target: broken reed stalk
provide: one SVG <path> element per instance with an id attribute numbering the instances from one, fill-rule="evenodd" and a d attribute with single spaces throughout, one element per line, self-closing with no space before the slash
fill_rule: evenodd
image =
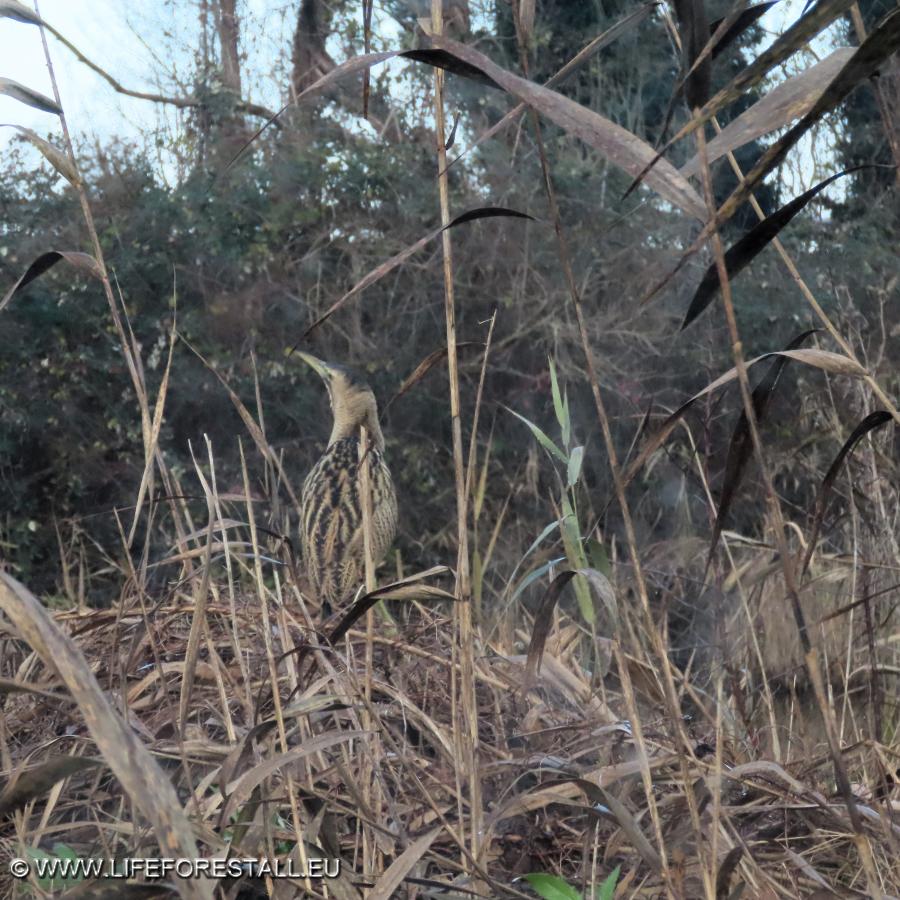
<path id="1" fill-rule="evenodd" d="M 722 299 L 743 406 L 754 451 L 764 485 L 785 584 L 798 630 L 806 666 L 823 719 L 838 787 L 846 806 L 871 897 L 881 896 L 870 848 L 859 815 L 842 755 L 832 710 L 828 702 L 817 650 L 811 645 L 804 615 L 800 602 L 793 557 L 789 550 L 781 507 L 768 469 L 758 428 L 742 345 L 736 319 L 721 237 L 715 223 L 717 209 L 715 203 L 704 128 L 695 131 L 702 183 L 711 221 L 710 240 L 720 284 Z"/>
<path id="2" fill-rule="evenodd" d="M 470 595 L 468 536 L 468 499 L 465 487 L 465 466 L 460 414 L 460 398 L 451 235 L 446 228 L 450 221 L 444 101 L 444 71 L 435 67 L 433 78 L 438 182 L 442 232 L 443 268 L 447 351 L 457 516 L 458 547 L 456 581 L 456 595 L 461 602 L 453 604 L 452 616 L 458 639 L 454 644 L 460 655 L 460 680 L 452 686 L 459 691 L 463 727 L 456 720 L 456 702 L 452 703 L 458 758 L 456 769 L 458 782 L 460 772 L 465 772 L 468 778 L 470 816 L 469 821 L 471 854 L 479 862 L 483 827 L 483 815 L 478 756 L 478 715 L 475 690 L 475 654 Z M 443 13 L 441 0 L 431 0 L 431 29 L 437 35 L 443 34 Z"/>

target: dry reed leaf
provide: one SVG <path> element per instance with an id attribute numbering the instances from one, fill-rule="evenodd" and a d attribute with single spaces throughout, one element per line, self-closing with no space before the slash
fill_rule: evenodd
<path id="1" fill-rule="evenodd" d="M 603 788 L 597 788 L 602 792 L 606 805 L 630 841 L 632 845 L 647 865 L 657 873 L 661 872 L 662 866 L 660 856 L 643 833 L 635 818 L 617 797 Z"/>
<path id="2" fill-rule="evenodd" d="M 58 251 L 54 250 L 42 254 L 32 262 L 26 271 L 0 300 L 0 312 L 7 305 L 18 292 L 61 260 L 65 260 L 77 270 L 98 279 L 102 280 L 103 276 L 102 270 L 94 257 L 89 254 L 77 251 Z"/>
<path id="3" fill-rule="evenodd" d="M 660 152 L 660 156 L 678 141 L 692 133 L 703 124 L 711 119 L 721 108 L 743 96 L 747 90 L 759 83 L 770 70 L 785 60 L 838 17 L 847 11 L 854 0 L 821 0 L 812 11 L 803 16 L 728 84 L 714 95 L 679 131 Z M 641 174 L 630 188 L 629 192 L 647 176 L 646 172 Z M 651 165 L 657 164 L 655 159 Z"/>
<path id="4" fill-rule="evenodd" d="M 725 31 L 715 42 L 712 51 L 712 56 L 715 60 L 722 52 L 773 6 L 779 1 L 777 0 L 771 0 L 763 3 L 748 7 L 739 12 Z M 710 31 L 715 35 L 719 27 L 727 17 L 713 21 L 710 25 Z M 740 2 L 735 7 L 740 8 Z"/>
<path id="5" fill-rule="evenodd" d="M 350 299 L 381 279 L 398 267 L 442 233 L 459 225 L 485 218 L 509 217 L 533 220 L 532 216 L 515 210 L 502 207 L 483 207 L 468 211 L 456 217 L 446 225 L 431 232 L 384 262 L 368 273 L 346 293 L 336 301 L 308 327 L 295 347 L 291 348 L 291 352 L 317 328 L 329 318 Z"/>
<path id="6" fill-rule="evenodd" d="M 6 815 L 48 792 L 56 783 L 74 774 L 104 765 L 103 760 L 89 757 L 70 756 L 66 755 L 51 758 L 33 767 L 14 773 L 0 795 L 0 816 Z"/>
<path id="7" fill-rule="evenodd" d="M 777 141 L 768 148 L 730 196 L 718 209 L 715 221 L 717 226 L 728 220 L 746 200 L 759 182 L 774 169 L 783 162 L 791 148 L 825 115 L 837 107 L 855 87 L 876 74 L 878 70 L 900 47 L 900 7 L 885 15 L 828 85 L 807 113 Z M 705 238 L 712 228 L 710 223 L 700 237 Z"/>
<path id="8" fill-rule="evenodd" d="M 23 692 L 57 700 L 69 700 L 64 694 L 60 694 L 40 688 L 34 685 L 27 683 L 5 678 L 0 678 L 0 695 Z"/>
<path id="9" fill-rule="evenodd" d="M 62 110 L 55 101 L 36 91 L 11 79 L 0 77 L 0 94 L 4 94 L 24 104 L 42 111 L 58 115 L 62 115 Z"/>
<path id="10" fill-rule="evenodd" d="M 9 18 L 22 23 L 40 25 L 43 23 L 39 16 L 32 10 L 15 0 L 0 0 L 0 17 Z"/>
<path id="11" fill-rule="evenodd" d="M 248 799 L 264 780 L 283 768 L 336 745 L 352 740 L 365 738 L 369 732 L 358 731 L 329 732 L 305 739 L 303 746 L 274 756 L 264 760 L 243 774 L 234 782 L 226 786 L 223 796 L 227 790 L 227 798 L 220 817 L 220 824 L 226 821 Z"/>
<path id="12" fill-rule="evenodd" d="M 50 163 L 56 171 L 72 185 L 77 187 L 80 183 L 80 178 L 74 165 L 62 150 L 40 137 L 32 130 L 15 124 L 5 123 L 0 123 L 0 127 L 10 127 L 16 129 L 24 139 L 28 140 Z"/>
<path id="13" fill-rule="evenodd" d="M 402 383 L 400 387 L 384 407 L 385 411 L 397 400 L 405 394 L 416 384 L 424 378 L 437 364 L 446 359 L 448 352 L 447 346 L 433 351 L 419 363 L 413 371 Z M 483 346 L 480 342 L 468 342 L 456 343 L 457 350 Z"/>
<path id="14" fill-rule="evenodd" d="M 892 416 L 888 411 L 878 410 L 867 416 L 856 426 L 835 457 L 822 481 L 817 494 L 813 523 L 801 571 L 801 576 L 806 572 L 817 542 L 827 505 L 828 497 L 845 459 L 853 450 L 858 442 L 867 434 L 892 421 Z"/>
<path id="15" fill-rule="evenodd" d="M 395 896 L 394 892 L 399 888 L 403 880 L 409 873 L 414 866 L 428 850 L 439 833 L 443 830 L 443 826 L 438 826 L 422 835 L 406 848 L 400 856 L 395 859 L 375 884 L 368 896 L 369 900 L 388 900 Z"/>
<path id="16" fill-rule="evenodd" d="M 721 492 L 707 558 L 705 581 L 723 528 L 753 449 L 753 445 L 746 411 L 742 408 L 729 443 Z M 774 395 L 784 370 L 790 360 L 785 357 L 777 357 L 752 392 L 751 400 L 757 425 L 761 424 L 764 419 L 771 399 Z M 795 349 L 814 334 L 816 330 L 808 330 L 792 340 L 785 349 L 789 351 Z"/>
<path id="17" fill-rule="evenodd" d="M 558 599 L 563 589 L 575 576 L 575 572 L 571 570 L 566 570 L 557 575 L 550 584 L 534 616 L 531 639 L 529 644 L 522 687 L 523 692 L 530 690 L 532 683 L 539 672 L 544 648 L 552 625 L 553 615 Z"/>
<path id="18" fill-rule="evenodd" d="M 422 579 L 436 573 L 448 571 L 446 567 L 439 566 L 423 573 L 385 585 L 364 595 L 353 603 L 328 636 L 328 640 L 333 644 L 342 638 L 358 619 L 382 600 L 396 600 L 407 601 L 427 599 L 459 600 L 454 594 L 433 586 L 418 583 Z"/>
<path id="19" fill-rule="evenodd" d="M 162 679 L 165 674 L 174 673 L 183 673 L 185 669 L 185 663 L 182 659 L 177 661 L 163 662 L 160 667 L 156 667 L 137 683 L 129 687 L 127 695 L 129 707 L 133 707 L 138 703 L 139 699 L 149 687 Z M 215 669 L 209 663 L 201 661 L 196 666 L 195 678 L 210 683 L 216 683 Z M 155 698 L 147 698 L 147 702 L 153 702 Z"/>
<path id="20" fill-rule="evenodd" d="M 796 349 L 792 350 L 779 351 L 774 355 L 782 355 L 830 373 L 862 378 L 867 376 L 865 368 L 856 361 L 838 353 L 815 349 Z M 772 354 L 767 354 L 752 361 L 754 363 Z"/>
<path id="21" fill-rule="evenodd" d="M 737 368 L 732 368 L 694 395 L 671 414 L 647 441 L 642 449 L 623 475 L 623 483 L 627 485 L 665 441 L 672 432 L 680 420 L 697 400 L 724 386 L 737 378 Z M 813 349 L 799 349 L 769 352 L 746 362 L 747 369 L 766 359 L 776 356 L 784 356 L 833 374 L 840 374 L 855 377 L 865 377 L 867 373 L 863 367 L 848 357 L 828 351 Z"/>
<path id="22" fill-rule="evenodd" d="M 870 166 L 864 165 L 850 168 L 830 176 L 780 208 L 755 226 L 726 251 L 724 259 L 729 281 L 751 263 L 812 199 L 837 179 Z M 716 262 L 709 266 L 694 295 L 681 326 L 682 330 L 694 321 L 710 304 L 721 287 Z"/>
<path id="23" fill-rule="evenodd" d="M 406 56 L 469 78 L 473 69 L 498 87 L 529 105 L 567 132 L 595 149 L 611 162 L 635 177 L 642 172 L 655 157 L 653 148 L 635 135 L 593 111 L 554 91 L 514 75 L 494 63 L 487 57 L 472 48 L 443 37 L 432 37 L 433 49 L 407 52 Z M 706 219 L 706 206 L 695 190 L 671 164 L 664 160 L 646 175 L 647 184 L 664 198 L 701 221 Z"/>
<path id="24" fill-rule="evenodd" d="M 162 855 L 197 858 L 198 852 L 192 828 L 178 800 L 174 788 L 153 757 L 127 724 L 123 722 L 95 678 L 81 651 L 69 636 L 63 633 L 50 614 L 26 588 L 6 573 L 0 573 L 0 608 L 13 623 L 24 639 L 41 657 L 46 665 L 57 672 L 78 705 L 88 729 L 103 757 L 132 801 L 153 827 Z M 174 879 L 180 896 L 189 900 L 212 900 L 212 885 L 204 880 Z"/>
<path id="25" fill-rule="evenodd" d="M 805 115 L 812 107 L 832 80 L 855 52 L 855 47 L 838 48 L 824 59 L 800 73 L 779 84 L 730 123 L 706 145 L 709 164 L 730 152 Z M 696 156 L 678 170 L 687 178 L 700 172 L 700 158 Z"/>
<path id="26" fill-rule="evenodd" d="M 535 10 L 536 4 L 535 0 L 519 0 L 517 6 L 519 30 L 522 43 L 528 46 L 531 42 L 534 34 Z"/>

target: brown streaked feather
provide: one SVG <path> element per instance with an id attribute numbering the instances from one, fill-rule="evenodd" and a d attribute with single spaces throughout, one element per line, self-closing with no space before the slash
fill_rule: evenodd
<path id="1" fill-rule="evenodd" d="M 322 603 L 334 607 L 349 599 L 364 578 L 364 554 L 358 470 L 359 464 L 359 443 L 356 437 L 346 437 L 331 443 L 304 481 L 301 498 L 301 543 L 309 577 Z M 394 539 L 397 523 L 396 495 L 389 471 L 378 449 L 370 448 L 365 463 L 368 467 L 372 494 L 372 555 L 376 565 L 382 561 Z"/>

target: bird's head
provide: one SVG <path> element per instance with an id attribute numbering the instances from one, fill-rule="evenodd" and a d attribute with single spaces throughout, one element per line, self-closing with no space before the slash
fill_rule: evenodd
<path id="1" fill-rule="evenodd" d="M 307 353 L 297 352 L 298 356 L 305 362 L 322 378 L 327 390 L 334 420 L 329 445 L 345 437 L 358 437 L 360 427 L 365 425 L 377 449 L 384 450 L 384 441 L 378 419 L 377 404 L 373 391 L 366 381 L 352 369 L 339 364 L 325 362 Z"/>

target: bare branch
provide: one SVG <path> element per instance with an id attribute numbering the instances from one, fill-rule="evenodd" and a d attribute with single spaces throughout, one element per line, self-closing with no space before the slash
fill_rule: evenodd
<path id="1" fill-rule="evenodd" d="M 128 96 L 153 102 L 168 104 L 183 109 L 201 107 L 205 101 L 193 96 L 171 96 L 134 90 L 127 88 L 107 72 L 87 57 L 53 26 L 45 22 L 44 26 L 50 32 L 85 65 L 101 77 L 118 93 Z M 264 106 L 240 99 L 236 104 L 236 108 L 239 112 L 268 119 L 273 117 L 275 113 Z"/>

